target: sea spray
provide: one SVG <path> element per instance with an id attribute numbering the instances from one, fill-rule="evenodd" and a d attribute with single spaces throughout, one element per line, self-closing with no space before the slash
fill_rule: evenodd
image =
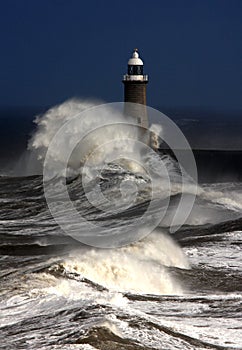
<path id="1" fill-rule="evenodd" d="M 122 110 L 117 110 L 107 105 L 97 112 L 93 107 L 100 105 L 100 102 L 71 99 L 58 106 L 53 107 L 44 114 L 35 118 L 35 122 L 37 125 L 37 130 L 28 142 L 28 155 L 29 161 L 26 167 L 26 172 L 30 173 L 35 165 L 37 170 L 42 166 L 48 149 L 56 133 L 65 125 L 65 129 L 55 146 L 51 148 L 51 154 L 49 154 L 53 168 L 57 167 L 58 171 L 58 176 L 62 174 L 61 167 L 63 165 L 63 159 L 71 144 L 75 145 L 68 160 L 68 166 L 69 172 L 74 171 L 79 171 L 81 165 L 88 160 L 92 166 L 103 163 L 107 158 L 107 154 L 114 153 L 116 147 L 121 147 L 118 143 L 114 144 L 115 141 L 121 142 L 121 140 L 126 140 L 122 143 L 124 159 L 132 155 L 134 151 L 131 145 L 127 143 L 127 139 L 137 140 L 137 128 L 132 126 L 133 120 L 123 115 Z M 113 141 L 112 145 L 108 144 L 110 140 Z M 84 114 L 88 109 L 88 115 Z M 73 119 L 73 123 L 67 123 Z"/>

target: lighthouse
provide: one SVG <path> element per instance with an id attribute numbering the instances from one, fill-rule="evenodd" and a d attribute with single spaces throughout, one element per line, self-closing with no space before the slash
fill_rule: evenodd
<path id="1" fill-rule="evenodd" d="M 128 65 L 127 74 L 123 75 L 124 93 L 125 110 L 124 112 L 125 114 L 135 118 L 138 125 L 146 129 L 149 127 L 146 105 L 146 88 L 148 81 L 148 75 L 144 75 L 143 69 L 144 65 L 143 62 L 139 56 L 138 49 L 134 49 L 132 56 L 128 61 Z"/>

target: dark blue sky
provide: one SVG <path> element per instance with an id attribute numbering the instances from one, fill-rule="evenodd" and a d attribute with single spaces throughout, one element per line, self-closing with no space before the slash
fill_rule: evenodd
<path id="1" fill-rule="evenodd" d="M 242 0 L 155 0 L 123 1 L 41 0 L 9 0 L 1 2 L 0 21 L 1 50 L 0 55 L 1 74 L 0 83 L 0 106 L 47 106 L 62 102 L 66 99 L 74 96 L 98 98 L 107 101 L 122 101 L 123 95 L 122 76 L 126 71 L 127 61 L 134 47 L 138 47 L 145 64 L 145 71 L 150 77 L 148 88 L 148 104 L 155 107 L 159 106 L 212 108 L 218 110 L 242 110 Z"/>

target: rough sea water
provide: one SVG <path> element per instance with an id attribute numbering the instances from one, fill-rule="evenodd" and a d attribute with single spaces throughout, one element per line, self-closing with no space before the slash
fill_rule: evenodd
<path id="1" fill-rule="evenodd" d="M 166 168 L 169 178 L 170 191 L 160 177 L 153 187 L 153 195 L 151 199 L 151 180 L 147 173 L 133 163 L 117 161 L 115 157 L 110 162 L 103 162 L 102 152 L 96 152 L 95 157 L 101 158 L 102 169 L 97 169 L 97 162 L 91 162 L 85 170 L 85 187 L 83 181 L 84 171 L 74 154 L 68 166 L 68 176 L 50 176 L 43 189 L 42 166 L 49 143 L 60 127 L 77 113 L 93 105 L 76 101 L 71 101 L 50 110 L 36 120 L 37 127 L 28 144 L 28 151 L 10 173 L 2 171 L 0 179 L 0 251 L 1 255 L 0 328 L 0 349 L 95 349 L 110 350 L 131 349 L 135 350 L 150 349 L 242 349 L 242 257 L 241 253 L 242 237 L 242 182 L 199 183 L 196 191 L 197 195 L 191 212 L 183 225 L 177 230 L 171 230 L 172 220 L 182 194 L 189 200 L 194 196 L 195 186 L 189 175 L 182 180 L 176 159 L 170 154 L 161 150 L 149 155 L 140 154 L 144 164 L 149 164 L 155 174 L 160 163 Z M 106 230 L 104 234 L 115 233 L 118 241 L 119 234 L 133 219 L 142 216 L 151 201 L 155 202 L 148 220 L 156 221 L 162 206 L 167 207 L 165 216 L 156 226 L 150 234 L 128 244 L 106 249 L 87 245 L 64 232 L 53 218 L 47 205 L 44 191 L 59 188 L 58 206 L 59 212 L 65 214 L 66 204 L 62 197 L 61 186 L 64 182 L 73 204 L 83 218 Z M 88 194 L 101 188 L 102 197 L 96 206 L 89 200 Z M 102 143 L 107 134 L 108 130 L 95 134 L 94 139 Z M 114 212 L 103 210 L 106 200 L 116 208 Z M 88 227 L 84 222 L 82 230 L 83 237 L 88 236 Z M 66 150 L 59 148 L 54 157 L 63 155 Z M 118 134 L 127 133 L 127 129 L 115 129 Z M 83 157 L 83 150 L 77 146 L 77 154 Z M 90 145 L 94 141 L 89 138 L 85 141 Z M 136 230 L 138 235 L 142 228 L 142 224 Z M 166 200 L 169 194 L 169 204 Z"/>

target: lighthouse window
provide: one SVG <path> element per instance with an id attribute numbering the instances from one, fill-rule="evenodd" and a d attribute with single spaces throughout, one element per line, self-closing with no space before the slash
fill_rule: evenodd
<path id="1" fill-rule="evenodd" d="M 143 66 L 141 65 L 128 65 L 128 74 L 131 75 L 143 75 Z"/>
<path id="2" fill-rule="evenodd" d="M 129 75 L 133 75 L 134 73 L 134 68 L 133 70 L 134 66 L 130 65 L 128 67 L 128 73 Z"/>
<path id="3" fill-rule="evenodd" d="M 135 68 L 136 72 L 133 74 L 142 75 L 143 75 L 143 66 L 139 65 L 135 66 L 136 70 Z"/>

